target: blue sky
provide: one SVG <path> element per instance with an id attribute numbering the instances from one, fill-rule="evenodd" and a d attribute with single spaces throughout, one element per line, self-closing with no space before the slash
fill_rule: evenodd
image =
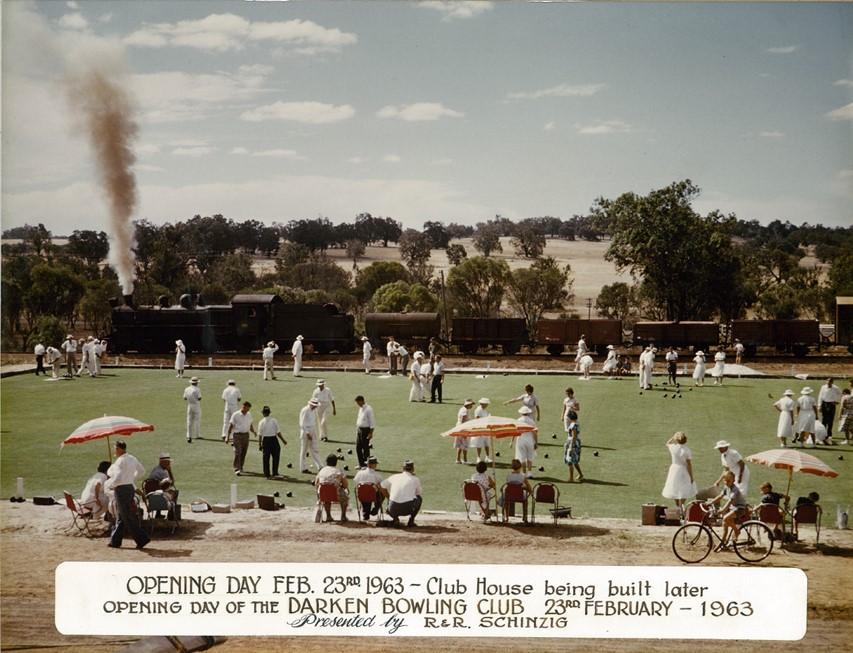
<path id="1" fill-rule="evenodd" d="M 107 206 L 99 190 L 92 157 L 62 90 L 63 71 L 93 51 L 116 70 L 134 99 L 139 132 L 134 143 L 139 200 L 134 216 L 159 223 L 214 213 L 269 222 L 323 216 L 342 222 L 365 210 L 416 227 L 431 219 L 472 223 L 500 214 L 515 218 L 544 215 L 565 217 L 586 212 L 596 197 L 646 191 L 689 177 L 704 190 L 695 208 L 737 213 L 738 218 L 847 225 L 853 223 L 853 7 L 847 4 L 566 4 L 402 2 L 16 2 L 3 3 L 3 227 L 42 221 L 56 233 L 105 226 Z"/>

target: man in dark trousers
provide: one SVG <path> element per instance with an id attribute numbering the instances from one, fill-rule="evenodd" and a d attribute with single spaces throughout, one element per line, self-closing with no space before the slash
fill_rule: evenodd
<path id="1" fill-rule="evenodd" d="M 105 488 L 114 490 L 117 513 L 117 517 L 111 534 L 109 546 L 120 549 L 126 527 L 135 541 L 137 549 L 141 549 L 149 543 L 150 539 L 140 525 L 134 498 L 136 480 L 145 477 L 145 469 L 138 459 L 127 453 L 127 446 L 124 441 L 120 440 L 115 443 L 115 450 L 116 459 L 107 471 L 108 479 L 105 484 Z"/>
<path id="2" fill-rule="evenodd" d="M 375 417 L 372 407 L 366 403 L 363 395 L 358 395 L 355 399 L 355 403 L 359 406 L 357 417 L 357 431 L 356 450 L 359 467 L 365 467 L 370 454 L 370 443 L 372 439 L 375 427 Z"/>
<path id="3" fill-rule="evenodd" d="M 442 391 L 445 365 L 440 354 L 436 354 L 435 358 L 431 366 L 431 374 L 432 378 L 431 389 L 431 396 L 430 403 L 436 403 L 436 396 L 439 404 L 443 402 Z"/>

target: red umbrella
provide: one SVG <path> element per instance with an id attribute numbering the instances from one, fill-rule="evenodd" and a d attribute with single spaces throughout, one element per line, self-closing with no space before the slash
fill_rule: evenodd
<path id="1" fill-rule="evenodd" d="M 786 491 L 786 496 L 790 488 L 793 471 L 832 478 L 839 475 L 819 458 L 795 449 L 790 449 L 779 449 L 769 450 L 748 456 L 745 461 L 788 471 L 788 487 Z"/>
<path id="2" fill-rule="evenodd" d="M 119 416 L 109 416 L 105 416 L 88 421 L 80 426 L 60 444 L 62 448 L 67 444 L 76 444 L 106 437 L 111 460 L 111 452 L 109 444 L 109 436 L 115 435 L 129 436 L 136 432 L 153 431 L 154 426 L 129 417 Z"/>

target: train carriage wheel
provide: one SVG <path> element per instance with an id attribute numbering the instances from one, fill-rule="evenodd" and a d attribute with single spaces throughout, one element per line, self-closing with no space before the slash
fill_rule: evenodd
<path id="1" fill-rule="evenodd" d="M 564 350 L 564 345 L 560 344 L 551 344 L 546 346 L 546 349 L 549 354 L 553 356 L 558 356 L 562 354 Z"/>

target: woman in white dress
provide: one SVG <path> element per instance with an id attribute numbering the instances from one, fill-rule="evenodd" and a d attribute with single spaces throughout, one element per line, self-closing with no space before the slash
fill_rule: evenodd
<path id="1" fill-rule="evenodd" d="M 715 365 L 711 373 L 714 378 L 714 385 L 722 385 L 723 383 L 725 366 L 725 353 L 721 347 L 716 353 L 714 357 Z"/>
<path id="2" fill-rule="evenodd" d="M 589 380 L 591 378 L 590 373 L 593 363 L 593 358 L 589 354 L 585 354 L 581 359 L 580 363 L 581 369 L 583 376 L 581 377 L 585 380 Z"/>
<path id="3" fill-rule="evenodd" d="M 699 350 L 693 358 L 695 365 L 693 373 L 694 385 L 699 386 L 704 386 L 704 378 L 706 371 L 705 356 L 703 351 Z"/>
<path id="4" fill-rule="evenodd" d="M 697 490 L 693 475 L 692 462 L 692 452 L 686 445 L 687 438 L 685 433 L 677 432 L 665 443 L 671 455 L 671 463 L 662 493 L 665 498 L 673 499 L 683 516 L 685 500 L 696 496 Z"/>
<path id="5" fill-rule="evenodd" d="M 602 372 L 608 374 L 608 376 L 612 376 L 616 370 L 617 366 L 617 356 L 613 345 L 607 345 L 608 353 L 602 369 Z"/>
<path id="6" fill-rule="evenodd" d="M 575 398 L 573 388 L 569 387 L 565 391 L 566 397 L 563 402 L 563 407 L 560 420 L 564 423 L 564 429 L 568 433 L 570 421 L 568 416 L 569 412 L 574 412 L 579 415 L 580 409 L 579 401 Z"/>
<path id="7" fill-rule="evenodd" d="M 817 420 L 817 402 L 811 395 L 813 391 L 810 387 L 806 387 L 801 390 L 801 395 L 797 401 L 797 416 L 796 435 L 793 441 L 799 441 L 801 448 L 808 441 L 814 443 L 813 438 L 815 431 L 815 424 Z"/>
<path id="8" fill-rule="evenodd" d="M 485 462 L 490 463 L 490 439 L 487 435 L 469 438 L 469 446 L 477 449 L 477 463 L 484 459 L 481 456 L 481 450 L 485 448 Z M 483 397 L 478 401 L 478 405 L 475 410 L 474 419 L 491 416 L 487 408 L 491 401 L 487 398 Z"/>
<path id="9" fill-rule="evenodd" d="M 186 349 L 182 340 L 175 340 L 176 347 L 175 350 L 176 355 L 175 362 L 176 377 L 181 378 L 183 377 L 186 358 Z"/>
<path id="10" fill-rule="evenodd" d="M 794 410 L 796 403 L 792 398 L 795 395 L 791 389 L 787 389 L 784 393 L 783 397 L 773 404 L 776 410 L 780 412 L 779 416 L 777 430 L 777 437 L 780 441 L 782 448 L 787 447 L 787 438 L 793 438 Z"/>

